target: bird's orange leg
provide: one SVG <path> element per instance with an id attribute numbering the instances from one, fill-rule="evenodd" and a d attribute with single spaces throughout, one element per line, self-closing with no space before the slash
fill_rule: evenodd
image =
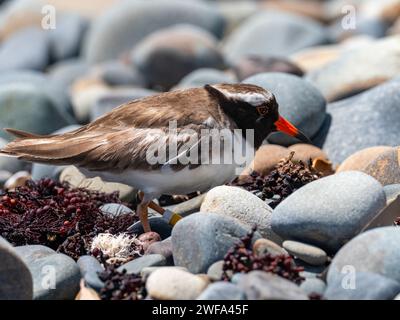
<path id="1" fill-rule="evenodd" d="M 138 215 L 143 227 L 144 232 L 150 232 L 151 230 L 150 225 L 148 219 L 148 211 L 149 201 L 145 201 L 143 192 L 139 192 L 139 197 L 141 201 L 138 205 L 137 207 L 137 211 Z"/>

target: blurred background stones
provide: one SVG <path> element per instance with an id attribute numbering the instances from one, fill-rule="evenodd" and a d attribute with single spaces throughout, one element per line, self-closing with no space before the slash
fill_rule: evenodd
<path id="1" fill-rule="evenodd" d="M 368 231 L 363 229 L 390 205 L 398 206 L 396 200 L 400 193 L 399 145 L 400 97 L 400 0 L 88 0 L 15 0 L 0 2 L 0 128 L 11 127 L 39 134 L 55 134 L 74 130 L 100 117 L 123 103 L 164 92 L 220 83 L 252 83 L 269 90 L 277 97 L 280 113 L 310 137 L 312 144 L 305 144 L 279 133 L 271 134 L 256 153 L 253 161 L 237 179 L 245 181 L 254 173 L 256 181 L 284 188 L 284 198 L 274 209 L 256 192 L 235 186 L 218 186 L 204 194 L 165 196 L 157 200 L 186 217 L 173 228 L 158 214 L 152 212 L 151 225 L 164 240 L 150 244 L 141 257 L 117 267 L 129 268 L 147 280 L 148 299 L 244 299 L 253 298 L 308 299 L 394 299 L 400 292 L 398 229 L 400 218 Z M 10 236 L 0 231 L 0 299 L 75 299 L 81 279 L 98 294 L 106 281 L 97 274 L 105 269 L 90 252 L 84 252 L 78 261 L 39 243 L 11 247 Z M 71 167 L 32 164 L 13 158 L 0 157 L 0 188 L 14 190 L 28 181 L 48 178 L 67 183 L 74 187 L 104 192 L 119 191 L 119 197 L 101 207 L 108 215 L 134 214 L 137 190 L 129 186 L 106 181 Z M 258 227 L 247 252 L 249 259 L 258 259 L 265 253 L 270 253 L 269 260 L 279 264 L 278 255 L 288 255 L 286 266 L 305 268 L 300 273 L 305 279 L 301 284 L 255 269 L 246 275 L 236 270 L 228 282 L 222 280 L 227 250 L 235 256 L 234 245 L 251 230 L 255 223 Z M 59 275 L 56 291 L 40 288 L 42 266 L 53 263 Z M 357 267 L 358 290 L 343 290 L 341 268 L 349 264 Z M 299 182 L 299 162 L 318 172 L 317 179 L 304 186 L 291 188 Z M 294 169 L 278 173 L 283 160 L 289 157 Z M 0 147 L 14 138 L 1 129 Z M 141 224 L 132 224 L 128 231 L 139 234 L 143 231 Z M 51 27 L 50 16 L 55 8 L 55 28 Z"/>

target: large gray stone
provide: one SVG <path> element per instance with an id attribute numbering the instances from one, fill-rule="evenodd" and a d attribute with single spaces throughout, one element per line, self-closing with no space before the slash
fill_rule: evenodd
<path id="1" fill-rule="evenodd" d="M 331 117 L 331 122 L 327 133 L 323 141 L 323 148 L 327 153 L 331 161 L 335 163 L 340 163 L 352 154 L 362 149 L 379 145 L 396 146 L 400 145 L 400 136 L 397 129 L 400 118 L 398 107 L 400 103 L 400 79 L 397 78 L 351 98 L 347 99 L 328 105 L 328 111 Z"/>
<path id="2" fill-rule="evenodd" d="M 353 50 L 349 50 L 340 56 L 335 60 L 320 68 L 310 72 L 305 78 L 310 81 L 319 89 L 328 101 L 335 101 L 355 94 L 380 84 L 397 76 L 400 71 L 400 67 L 397 62 L 397 58 L 400 53 L 400 36 L 391 36 Z"/>
<path id="3" fill-rule="evenodd" d="M 69 300 L 74 299 L 79 290 L 79 284 L 81 277 L 80 271 L 78 266 L 72 258 L 63 254 L 59 254 L 47 247 L 39 245 L 28 245 L 14 248 L 18 254 L 27 265 L 33 277 L 33 298 L 37 300 Z"/>
<path id="4" fill-rule="evenodd" d="M 226 40 L 224 45 L 223 50 L 229 62 L 233 62 L 246 55 L 273 56 L 287 56 L 301 49 L 328 42 L 326 31 L 322 25 L 306 17 L 279 11 L 268 10 L 268 12 L 264 12 L 250 17 L 231 33 Z"/>
<path id="5" fill-rule="evenodd" d="M 233 284 L 228 282 L 224 282 L 220 281 L 209 285 L 200 295 L 196 300 L 246 300 L 246 296 L 244 291 L 237 286 Z"/>
<path id="6" fill-rule="evenodd" d="M 173 0 L 165 1 L 161 0 L 151 1 L 141 1 L 137 0 L 120 2 L 95 21 L 88 33 L 85 43 L 84 50 L 84 54 L 88 61 L 95 63 L 116 58 L 123 52 L 128 50 L 149 34 L 157 30 L 162 29 L 177 24 L 186 23 L 196 25 L 209 31 L 218 37 L 222 35 L 225 23 L 221 14 L 210 5 L 206 3 L 197 1 L 183 1 Z"/>
<path id="7" fill-rule="evenodd" d="M 37 71 L 27 70 L 18 70 L 14 71 L 11 71 L 0 74 L 0 87 L 5 87 L 12 86 L 21 88 L 34 88 L 38 94 L 43 93 L 51 102 L 57 108 L 59 113 L 67 120 L 68 124 L 72 124 L 76 122 L 72 114 L 73 114 L 70 102 L 68 91 L 59 83 L 54 81 L 43 73 Z"/>
<path id="8" fill-rule="evenodd" d="M 222 259 L 230 248 L 240 241 L 240 238 L 244 236 L 251 231 L 249 227 L 239 222 L 239 220 L 218 214 L 200 212 L 191 215 L 179 221 L 172 230 L 172 246 L 175 265 L 185 267 L 190 271 L 194 273 L 205 273 L 210 265 L 217 261 Z"/>
<path id="9" fill-rule="evenodd" d="M 50 38 L 50 51 L 51 57 L 55 60 L 62 60 L 76 56 L 79 54 L 82 40 L 89 23 L 87 19 L 77 14 L 65 12 L 57 16 L 56 24 L 56 28 L 48 30 L 47 32 Z"/>
<path id="10" fill-rule="evenodd" d="M 224 65 L 223 58 L 217 46 L 217 41 L 211 34 L 200 28 L 190 25 L 178 25 L 172 27 L 156 31 L 145 38 L 136 45 L 133 49 L 132 56 L 132 60 L 134 64 L 147 80 L 150 85 L 166 89 L 170 88 L 179 82 L 182 78 L 198 68 L 222 68 Z"/>
<path id="11" fill-rule="evenodd" d="M 104 286 L 104 282 L 99 278 L 98 274 L 104 270 L 98 260 L 92 256 L 86 255 L 80 257 L 77 262 L 80 269 L 81 275 L 85 281 L 85 284 L 98 291 L 100 291 Z"/>
<path id="12" fill-rule="evenodd" d="M 399 267 L 400 259 L 400 253 L 398 246 L 400 239 L 399 227 L 388 227 L 376 228 L 365 232 L 357 236 L 344 246 L 335 256 L 330 266 L 327 277 L 328 285 L 333 282 L 338 278 L 342 279 L 343 275 L 349 276 L 349 272 L 355 272 L 356 275 L 362 272 L 367 272 L 376 273 L 399 282 L 400 282 L 400 271 Z"/>
<path id="13" fill-rule="evenodd" d="M 379 212 L 386 204 L 386 198 L 381 184 L 367 174 L 356 171 L 347 171 L 320 179 L 310 183 L 293 193 L 275 208 L 272 217 L 272 229 L 279 235 L 285 239 L 295 240 L 315 245 L 329 251 L 334 252 L 360 232 Z"/>
<path id="14" fill-rule="evenodd" d="M 0 300 L 30 300 L 33 296 L 33 282 L 31 274 L 27 266 L 15 251 L 14 249 L 4 238 L 0 237 Z"/>
<path id="15" fill-rule="evenodd" d="M 183 77 L 177 86 L 177 88 L 182 89 L 198 87 L 201 87 L 207 84 L 231 83 L 237 82 L 235 78 L 232 74 L 215 69 L 209 68 L 201 68 L 194 71 Z"/>
<path id="16" fill-rule="evenodd" d="M 49 62 L 50 41 L 46 33 L 42 30 L 38 28 L 30 27 L 17 31 L 4 41 L 2 43 L 0 50 L 0 71 L 28 69 L 33 70 L 44 70 Z M 34 50 L 32 50 L 32 44 L 34 44 Z"/>
<path id="17" fill-rule="evenodd" d="M 238 287 L 244 290 L 249 300 L 309 300 L 305 292 L 295 284 L 277 275 L 261 271 L 251 271 L 251 272 L 241 277 L 238 284 Z"/>
<path id="18" fill-rule="evenodd" d="M 35 87 L 22 84 L 12 84 L 6 85 L 4 84 L 0 86 L 0 115 L 1 113 L 0 124 L 0 128 L 14 128 L 38 134 L 48 134 L 69 124 L 68 120 L 58 109 L 44 92 L 38 91 Z M 0 136 L 9 139 L 10 135 L 1 130 Z"/>
<path id="19" fill-rule="evenodd" d="M 351 286 L 351 282 L 347 282 L 345 278 L 347 274 L 342 274 L 343 278 L 339 277 L 330 282 L 325 292 L 324 297 L 329 300 L 392 300 L 400 291 L 400 282 L 394 280 L 375 273 L 363 272 L 359 272 L 355 273 L 354 286 Z"/>
<path id="20" fill-rule="evenodd" d="M 147 267 L 161 266 L 165 266 L 166 264 L 166 258 L 163 256 L 159 254 L 150 254 L 139 257 L 120 266 L 117 270 L 121 272 L 125 269 L 128 274 L 140 274 L 143 269 Z"/>
<path id="21" fill-rule="evenodd" d="M 279 243 L 282 241 L 271 229 L 272 209 L 263 201 L 251 193 L 241 188 L 229 186 L 219 186 L 208 191 L 201 205 L 200 211 L 205 212 L 210 212 L 219 214 L 237 219 L 250 227 L 257 226 L 257 229 L 262 236 Z"/>
<path id="22" fill-rule="evenodd" d="M 280 114 L 292 123 L 307 136 L 311 138 L 316 134 L 321 127 L 326 117 L 326 103 L 324 98 L 320 92 L 312 84 L 297 76 L 284 73 L 262 73 L 243 80 L 243 82 L 260 86 L 272 92 L 275 96 L 279 105 Z M 275 144 L 288 145 L 298 142 L 298 140 L 283 133 L 278 132 L 272 134 L 268 137 L 268 141 Z"/>

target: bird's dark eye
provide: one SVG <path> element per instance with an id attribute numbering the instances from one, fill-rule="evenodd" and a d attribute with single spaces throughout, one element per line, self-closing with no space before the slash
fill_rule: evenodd
<path id="1" fill-rule="evenodd" d="M 265 116 L 268 112 L 268 108 L 264 106 L 258 106 L 260 107 L 256 107 L 257 111 L 260 114 L 258 115 Z"/>

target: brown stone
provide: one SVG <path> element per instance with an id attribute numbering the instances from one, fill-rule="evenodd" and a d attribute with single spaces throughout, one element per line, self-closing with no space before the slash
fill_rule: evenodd
<path id="1" fill-rule="evenodd" d="M 383 186 L 393 184 L 400 184 L 400 147 L 396 147 L 382 153 L 376 157 L 373 161 L 369 163 L 363 171 L 373 177 L 380 182 Z"/>
<path id="2" fill-rule="evenodd" d="M 268 144 L 269 145 L 264 145 L 259 148 L 256 153 L 253 161 L 249 167 L 245 169 L 242 175 L 247 175 L 254 170 L 262 175 L 266 175 L 273 170 L 276 164 L 282 159 L 288 157 L 290 153 L 288 149 L 284 147 L 278 145 Z"/>
<path id="3" fill-rule="evenodd" d="M 268 57 L 250 56 L 246 56 L 238 60 L 239 61 L 232 67 L 238 79 L 241 81 L 251 76 L 259 73 L 270 72 L 279 72 L 292 74 L 302 76 L 304 71 L 295 64 L 295 63 L 283 58 Z"/>
<path id="4" fill-rule="evenodd" d="M 337 172 L 347 171 L 351 170 L 364 171 L 369 164 L 380 155 L 385 152 L 392 150 L 392 147 L 386 146 L 376 146 L 368 148 L 359 151 L 353 154 L 349 157 L 338 167 Z"/>

